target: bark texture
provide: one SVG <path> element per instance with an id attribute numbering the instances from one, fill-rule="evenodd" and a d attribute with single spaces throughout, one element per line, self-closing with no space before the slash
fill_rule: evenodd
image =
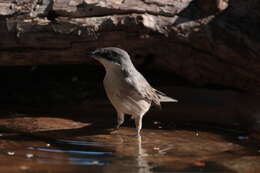
<path id="1" fill-rule="evenodd" d="M 127 50 L 132 56 L 135 63 L 145 69 L 162 69 L 173 74 L 177 74 L 199 85 L 216 84 L 254 92 L 260 92 L 260 36 L 259 32 L 260 26 L 260 3 L 256 0 L 210 0 L 206 1 L 196 0 L 76 0 L 0 0 L 0 66 L 15 65 L 93 63 L 85 54 L 89 49 L 105 46 L 116 46 Z"/>

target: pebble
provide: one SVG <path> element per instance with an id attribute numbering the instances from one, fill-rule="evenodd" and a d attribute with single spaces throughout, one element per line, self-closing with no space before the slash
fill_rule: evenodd
<path id="1" fill-rule="evenodd" d="M 45 145 L 48 147 L 50 147 L 50 144 L 48 143 Z"/>
<path id="2" fill-rule="evenodd" d="M 160 150 L 160 148 L 159 147 L 155 147 L 152 149 L 156 150 Z"/>
<path id="3" fill-rule="evenodd" d="M 31 158 L 34 157 L 34 154 L 29 153 L 27 154 L 26 155 L 27 158 Z"/>
<path id="4" fill-rule="evenodd" d="M 29 168 L 30 167 L 24 165 L 19 168 L 22 170 L 28 170 Z"/>
<path id="5" fill-rule="evenodd" d="M 203 167 L 207 164 L 206 163 L 201 161 L 196 161 L 198 162 L 194 162 L 194 166 L 195 165 L 199 167 Z"/>
<path id="6" fill-rule="evenodd" d="M 93 161 L 92 164 L 95 165 L 99 164 L 99 162 L 97 161 Z"/>
<path id="7" fill-rule="evenodd" d="M 7 152 L 7 154 L 11 156 L 15 155 L 15 152 Z"/>

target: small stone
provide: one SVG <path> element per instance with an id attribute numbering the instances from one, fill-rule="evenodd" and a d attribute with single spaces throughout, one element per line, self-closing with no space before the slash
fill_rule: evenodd
<path id="1" fill-rule="evenodd" d="M 93 161 L 92 164 L 95 165 L 99 164 L 99 162 L 97 161 Z"/>
<path id="2" fill-rule="evenodd" d="M 25 155 L 27 156 L 25 157 L 29 158 L 33 158 L 34 156 L 34 154 L 29 153 Z"/>
<path id="3" fill-rule="evenodd" d="M 156 150 L 160 150 L 160 148 L 159 147 L 155 147 L 152 149 Z"/>
<path id="4" fill-rule="evenodd" d="M 81 30 L 78 30 L 78 35 L 80 36 L 82 32 Z"/>
<path id="5" fill-rule="evenodd" d="M 155 124 L 159 124 L 159 122 L 157 121 L 152 122 Z"/>
<path id="6" fill-rule="evenodd" d="M 50 144 L 48 143 L 45 145 L 48 147 L 50 147 Z"/>
<path id="7" fill-rule="evenodd" d="M 0 134 L 0 137 L 4 135 L 2 134 Z"/>
<path id="8" fill-rule="evenodd" d="M 199 167 L 203 167 L 207 164 L 206 163 L 201 161 L 196 161 L 198 162 L 194 162 L 194 166 L 195 165 Z"/>
<path id="9" fill-rule="evenodd" d="M 194 135 L 199 136 L 199 133 L 198 132 Z"/>
<path id="10" fill-rule="evenodd" d="M 140 35 L 141 40 L 142 39 L 146 39 L 151 37 L 147 34 L 142 34 L 144 35 Z"/>
<path id="11" fill-rule="evenodd" d="M 74 0 L 70 1 L 69 2 L 69 6 L 76 6 L 80 4 L 76 1 L 72 1 Z"/>
<path id="12" fill-rule="evenodd" d="M 163 126 L 158 126 L 159 129 L 163 128 L 161 127 Z"/>
<path id="13" fill-rule="evenodd" d="M 30 167 L 24 165 L 19 168 L 22 170 L 28 170 L 29 168 Z"/>
<path id="14" fill-rule="evenodd" d="M 11 156 L 15 155 L 15 152 L 7 152 L 7 154 Z"/>

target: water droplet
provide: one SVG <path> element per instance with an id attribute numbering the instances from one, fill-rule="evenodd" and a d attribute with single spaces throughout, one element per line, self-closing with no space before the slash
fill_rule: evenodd
<path id="1" fill-rule="evenodd" d="M 15 152 L 7 152 L 7 154 L 11 156 L 15 155 Z"/>

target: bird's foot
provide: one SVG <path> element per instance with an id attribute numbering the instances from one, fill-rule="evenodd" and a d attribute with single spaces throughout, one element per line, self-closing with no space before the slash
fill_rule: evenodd
<path id="1" fill-rule="evenodd" d="M 141 137 L 140 133 L 138 133 L 133 137 L 140 138 Z"/>
<path id="2" fill-rule="evenodd" d="M 115 129 L 118 130 L 120 129 L 120 125 L 116 125 Z"/>
<path id="3" fill-rule="evenodd" d="M 110 132 L 110 134 L 115 134 L 113 135 L 118 134 L 118 132 L 119 128 L 113 128 Z"/>

